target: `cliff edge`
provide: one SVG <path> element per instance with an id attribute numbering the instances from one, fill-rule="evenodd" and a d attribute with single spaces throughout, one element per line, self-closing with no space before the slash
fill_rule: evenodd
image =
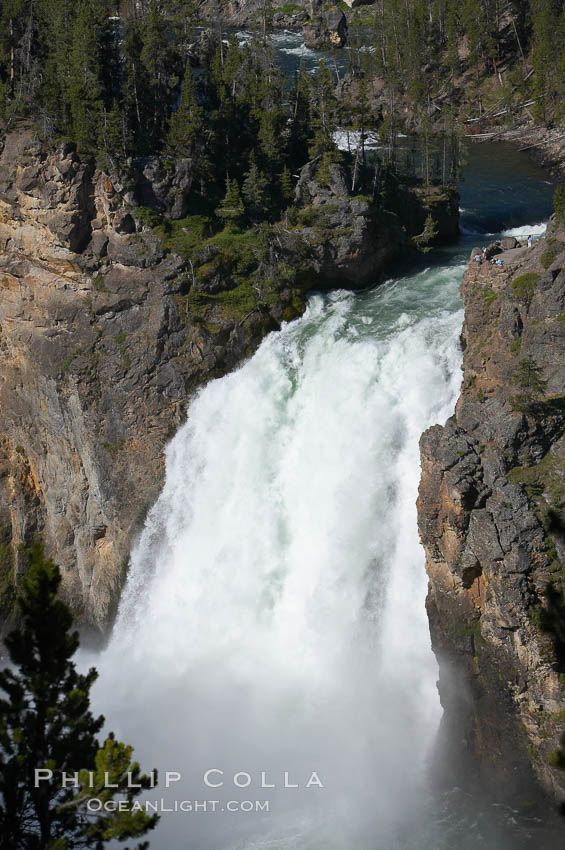
<path id="1" fill-rule="evenodd" d="M 477 262 L 475 248 L 461 287 L 465 310 L 463 332 L 463 382 L 455 413 L 444 426 L 430 427 L 421 438 L 421 480 L 418 505 L 420 535 L 425 549 L 429 586 L 427 604 L 433 648 L 440 666 L 439 692 L 444 710 L 437 759 L 442 781 L 466 785 L 472 778 L 487 786 L 496 798 L 527 805 L 538 788 L 561 803 L 565 800 L 565 773 L 561 768 L 565 716 L 565 224 L 551 220 L 545 237 L 529 248 L 510 238 L 489 247 L 487 261 Z M 491 263 L 494 258 L 502 260 L 502 268 Z"/>

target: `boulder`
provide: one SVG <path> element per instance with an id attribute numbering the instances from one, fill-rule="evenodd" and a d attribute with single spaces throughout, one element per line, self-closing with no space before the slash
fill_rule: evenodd
<path id="1" fill-rule="evenodd" d="M 138 204 L 149 206 L 158 210 L 174 220 L 184 217 L 187 213 L 187 200 L 192 184 L 192 161 L 186 158 L 172 159 L 153 156 L 145 158 L 134 163 L 136 173 L 135 180 L 134 198 Z"/>
<path id="2" fill-rule="evenodd" d="M 97 230 L 92 233 L 91 248 L 92 253 L 96 258 L 100 259 L 105 256 L 107 252 L 108 238 L 102 230 Z"/>
<path id="3" fill-rule="evenodd" d="M 135 221 L 130 213 L 122 211 L 119 211 L 114 218 L 113 223 L 113 227 L 116 232 L 122 234 L 130 234 L 135 233 L 136 229 Z"/>
<path id="4" fill-rule="evenodd" d="M 486 249 L 486 258 L 489 259 L 503 252 L 500 242 L 492 242 Z"/>

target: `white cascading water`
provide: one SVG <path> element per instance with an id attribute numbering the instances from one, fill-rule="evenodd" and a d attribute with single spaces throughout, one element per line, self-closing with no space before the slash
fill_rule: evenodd
<path id="1" fill-rule="evenodd" d="M 131 568 L 111 643 L 96 663 L 101 673 L 94 704 L 107 715 L 118 736 L 134 745 L 143 767 L 182 772 L 182 783 L 150 793 L 148 799 L 221 801 L 215 812 L 165 814 L 150 843 L 153 850 L 226 850 L 232 848 L 355 850 L 404 847 L 401 824 L 418 800 L 425 763 L 441 714 L 436 688 L 437 668 L 431 649 L 424 603 L 427 583 L 417 532 L 415 503 L 419 476 L 418 438 L 429 424 L 444 421 L 453 409 L 460 382 L 459 334 L 462 318 L 457 291 L 463 268 L 453 265 L 429 270 L 361 295 L 341 292 L 311 297 L 305 316 L 266 338 L 255 355 L 236 372 L 207 385 L 190 404 L 187 421 L 167 447 L 165 485 L 131 557 Z M 269 801 L 269 813 L 221 812 L 228 800 Z M 207 789 L 202 777 L 207 769 L 224 770 L 224 788 Z M 235 788 L 231 777 L 240 770 L 252 776 L 249 788 Z M 314 770 L 325 787 L 304 788 Z M 300 789 L 284 788 L 284 772 Z"/>

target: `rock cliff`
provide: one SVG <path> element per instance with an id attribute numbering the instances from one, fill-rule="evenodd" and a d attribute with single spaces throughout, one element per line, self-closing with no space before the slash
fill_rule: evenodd
<path id="1" fill-rule="evenodd" d="M 565 800 L 565 773 L 559 769 L 565 724 L 565 225 L 551 221 L 546 236 L 529 249 L 510 239 L 489 248 L 488 255 L 502 259 L 502 268 L 472 258 L 461 287 L 465 310 L 463 332 L 463 383 L 455 414 L 444 427 L 432 426 L 421 438 L 422 473 L 418 506 L 420 535 L 426 552 L 429 587 L 427 602 L 432 642 L 440 667 L 439 691 L 444 711 L 438 752 L 444 781 L 466 784 L 472 777 L 487 785 L 495 797 L 526 805 L 534 799 L 537 787 L 559 801 Z"/>

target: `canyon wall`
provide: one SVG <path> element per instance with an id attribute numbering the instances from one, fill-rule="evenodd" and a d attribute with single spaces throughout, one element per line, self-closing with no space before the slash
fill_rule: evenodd
<path id="1" fill-rule="evenodd" d="M 463 383 L 455 414 L 444 426 L 432 426 L 421 438 L 422 473 L 418 506 L 420 534 L 426 553 L 429 590 L 427 602 L 432 642 L 440 667 L 439 691 L 444 710 L 438 752 L 444 782 L 464 784 L 475 778 L 489 787 L 495 799 L 509 799 L 519 806 L 532 801 L 532 788 L 540 788 L 557 800 L 565 800 L 565 773 L 559 769 L 565 721 L 565 225 L 551 221 L 546 236 L 531 248 L 514 246 L 514 238 L 490 248 L 489 254 L 501 251 L 502 267 L 472 259 L 461 286 L 465 310 L 463 332 Z"/>

